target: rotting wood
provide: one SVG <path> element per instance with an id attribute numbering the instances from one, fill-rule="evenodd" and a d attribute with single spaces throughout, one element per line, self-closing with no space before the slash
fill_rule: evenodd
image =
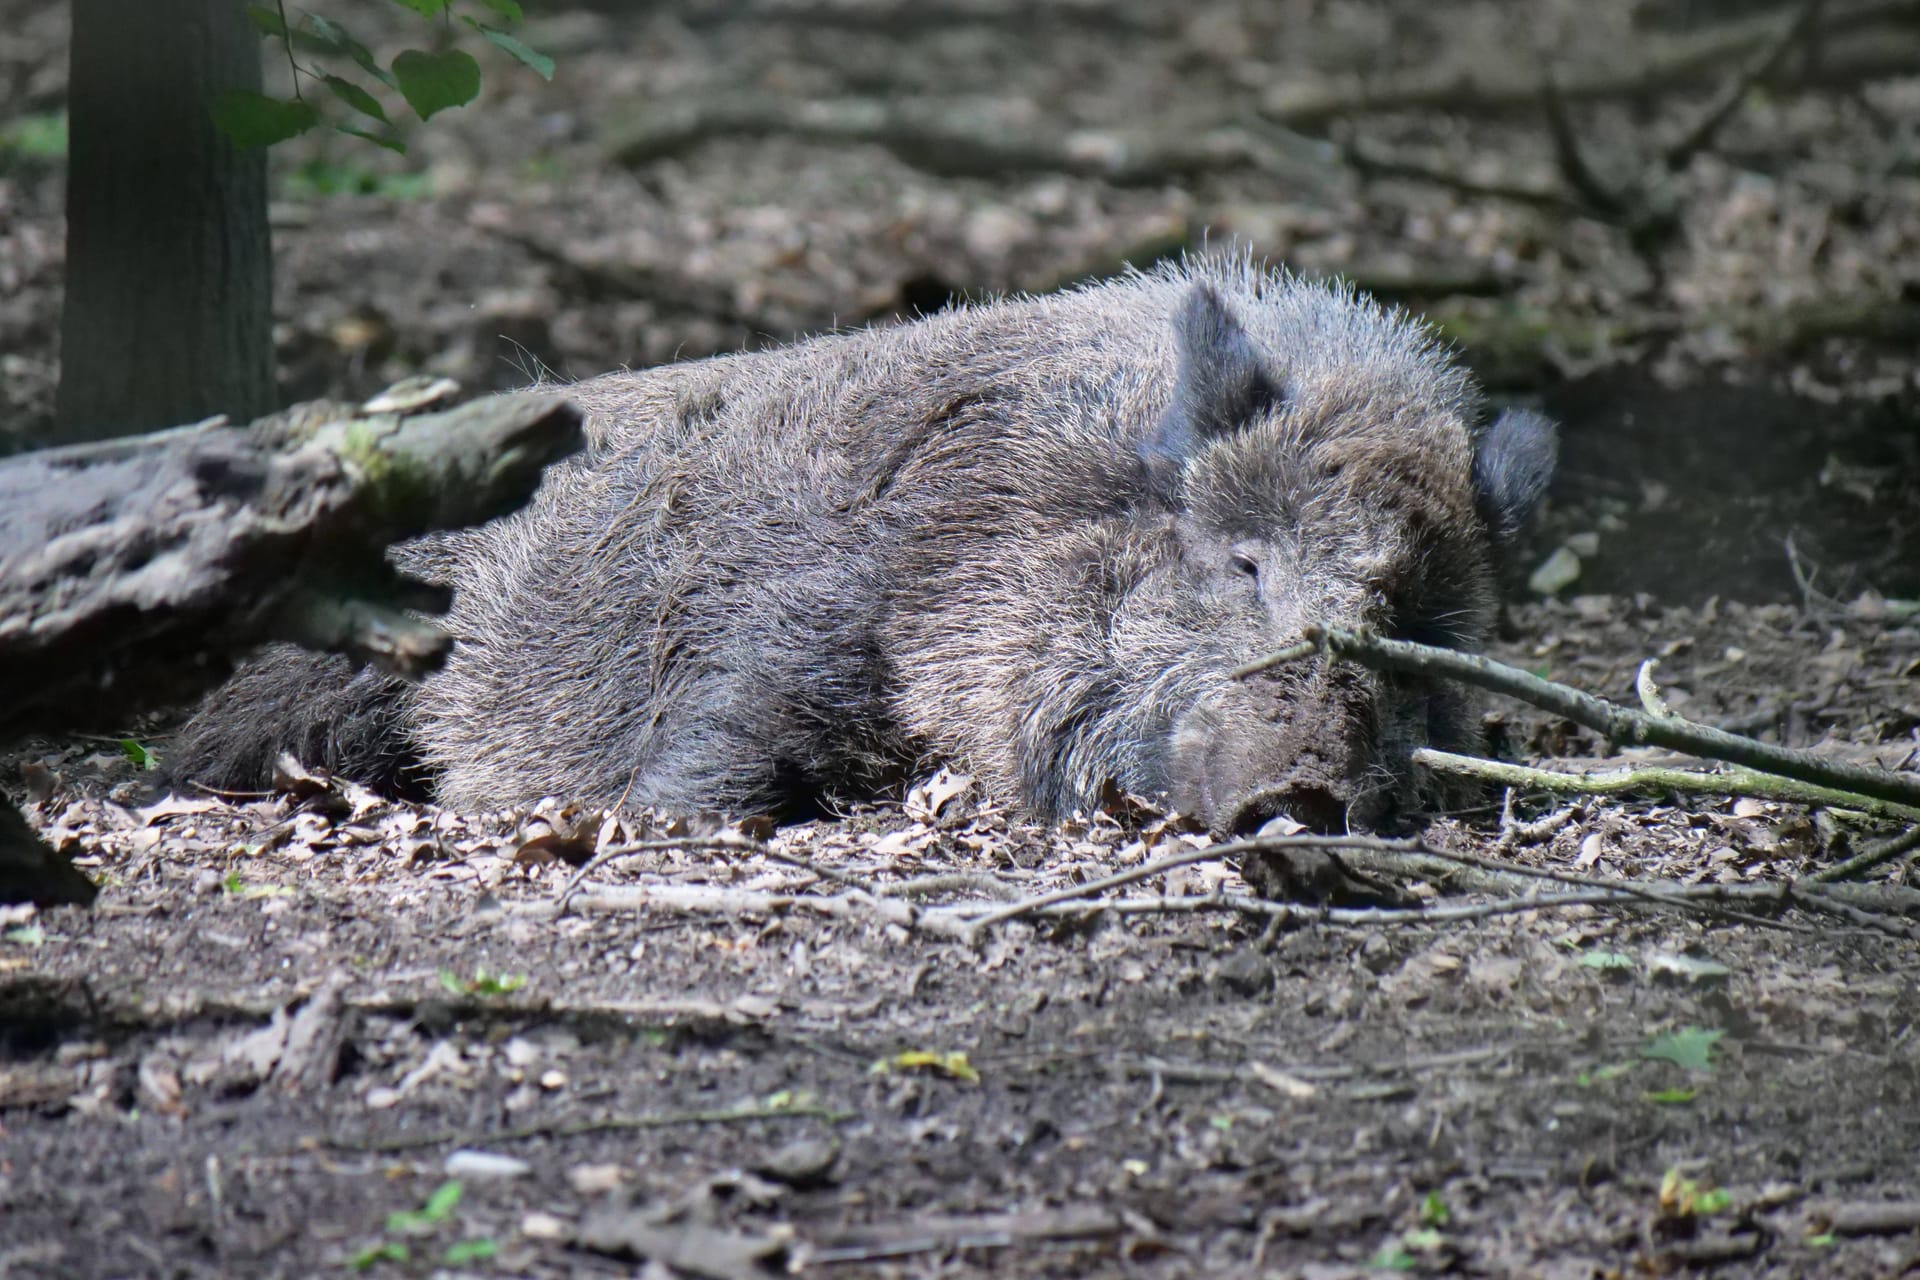
<path id="1" fill-rule="evenodd" d="M 429 671 L 448 643 L 403 611 L 443 601 L 443 592 L 403 578 L 385 565 L 386 546 L 418 534 L 479 523 L 521 505 L 537 484 L 543 467 L 580 446 L 579 413 L 560 396 L 528 394 L 484 399 L 447 411 L 413 415 L 325 403 L 307 404 L 238 429 L 211 422 L 148 435 L 27 454 L 0 461 L 0 733 L 121 723 L 138 708 L 183 703 L 221 680 L 232 658 L 270 639 L 288 639 L 384 662 L 407 675 Z"/>
<path id="2" fill-rule="evenodd" d="M 522 505 L 547 466 L 581 445 L 580 413 L 561 396 L 538 394 L 491 397 L 449 410 L 427 412 L 455 388 L 445 381 L 393 389 L 363 406 L 312 402 L 234 429 L 218 420 L 156 433 L 31 453 L 0 461 L 0 739 L 31 731 L 123 726 L 140 709 L 185 703 L 223 679 L 237 658 L 267 640 L 288 639 L 416 676 L 436 667 L 452 641 L 438 626 L 414 613 L 445 608 L 445 590 L 402 576 L 384 558 L 388 545 L 420 534 L 479 523 Z M 93 888 L 22 821 L 0 822 L 0 902 L 89 903 Z"/>

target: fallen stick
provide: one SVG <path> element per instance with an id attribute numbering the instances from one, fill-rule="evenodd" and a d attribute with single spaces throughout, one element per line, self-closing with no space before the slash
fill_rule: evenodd
<path id="1" fill-rule="evenodd" d="M 1742 767 L 1713 773 L 1665 766 L 1641 766 L 1586 773 L 1564 772 L 1457 754 L 1432 748 L 1418 748 L 1412 754 L 1413 763 L 1435 770 L 1475 778 L 1508 786 L 1578 794 L 1607 796 L 1665 791 L 1717 795 L 1740 794 L 1782 802 L 1854 809 L 1873 817 L 1920 823 L 1920 808 L 1883 801 L 1851 791 L 1802 783 L 1783 776 Z"/>

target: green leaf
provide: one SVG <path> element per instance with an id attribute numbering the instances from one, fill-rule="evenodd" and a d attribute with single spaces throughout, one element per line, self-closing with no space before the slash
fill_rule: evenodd
<path id="1" fill-rule="evenodd" d="M 1577 962 L 1584 967 L 1605 971 L 1614 970 L 1630 970 L 1636 965 L 1633 957 L 1625 953 L 1605 951 L 1590 951 L 1582 954 Z"/>
<path id="2" fill-rule="evenodd" d="M 1669 1168 L 1663 1176 L 1659 1191 L 1659 1203 L 1662 1215 L 1671 1218 L 1701 1218 L 1726 1212 L 1733 1204 L 1731 1193 L 1706 1181 L 1687 1177 L 1675 1168 Z"/>
<path id="3" fill-rule="evenodd" d="M 398 154 L 404 155 L 408 151 L 405 142 L 391 135 L 385 135 L 342 124 L 335 124 L 335 128 L 337 132 L 366 140 Z"/>
<path id="4" fill-rule="evenodd" d="M 357 1271 L 367 1270 L 379 1261 L 403 1262 L 409 1261 L 410 1253 L 405 1243 L 394 1241 L 384 1241 L 362 1249 L 351 1256 L 348 1263 L 350 1268 Z"/>
<path id="5" fill-rule="evenodd" d="M 1714 1046 L 1725 1032 L 1694 1027 L 1686 1027 L 1655 1038 L 1641 1053 L 1644 1058 L 1671 1062 L 1687 1070 L 1707 1071 L 1711 1069 Z"/>
<path id="6" fill-rule="evenodd" d="M 1634 1070 L 1638 1064 L 1633 1062 L 1604 1064 L 1589 1071 L 1583 1072 L 1577 1077 L 1577 1083 L 1583 1087 L 1606 1083 L 1612 1080 L 1623 1076 Z"/>
<path id="7" fill-rule="evenodd" d="M 539 53 L 515 37 L 503 31 L 482 24 L 471 19 L 466 19 L 469 25 L 487 40 L 534 71 L 544 79 L 551 81 L 554 71 L 554 63 L 551 57 Z"/>
<path id="8" fill-rule="evenodd" d="M 398 4 L 427 18 L 432 18 L 437 16 L 446 9 L 448 0 L 394 0 Z"/>
<path id="9" fill-rule="evenodd" d="M 251 4 L 246 7 L 247 15 L 263 36 L 275 37 L 283 40 L 288 38 L 288 33 L 279 12 L 274 8 L 258 4 Z"/>
<path id="10" fill-rule="evenodd" d="M 449 1219 L 461 1198 L 463 1191 L 462 1185 L 457 1179 L 441 1183 L 429 1196 L 420 1209 L 397 1211 L 386 1216 L 386 1230 L 392 1234 L 420 1234 Z"/>
<path id="11" fill-rule="evenodd" d="M 1708 1216 L 1726 1212 L 1732 1205 L 1731 1192 L 1724 1188 L 1714 1188 L 1701 1192 L 1695 1199 L 1695 1213 L 1700 1216 Z"/>
<path id="12" fill-rule="evenodd" d="M 1697 1096 L 1697 1091 L 1690 1088 L 1672 1088 L 1650 1092 L 1646 1095 L 1648 1100 L 1659 1105 L 1689 1105 Z"/>
<path id="13" fill-rule="evenodd" d="M 1421 1202 L 1419 1212 L 1419 1220 L 1423 1225 L 1431 1227 L 1441 1227 L 1447 1225 L 1450 1218 L 1450 1211 L 1438 1191 L 1428 1192 Z"/>
<path id="14" fill-rule="evenodd" d="M 980 1083 L 980 1075 L 970 1064 L 967 1053 L 959 1051 L 944 1052 L 924 1050 L 909 1050 L 876 1061 L 869 1066 L 869 1074 L 879 1075 L 899 1071 L 928 1071 L 970 1084 Z"/>
<path id="15" fill-rule="evenodd" d="M 298 135 L 313 127 L 319 120 L 318 112 L 307 103 L 297 100 L 282 100 L 249 91 L 235 91 L 221 93 L 210 106 L 213 123 L 236 146 L 244 149 L 264 148 Z"/>
<path id="16" fill-rule="evenodd" d="M 3 937 L 8 942 L 27 947 L 37 947 L 45 944 L 46 936 L 43 928 L 38 923 L 31 923 L 7 930 Z"/>
<path id="17" fill-rule="evenodd" d="M 421 1213 L 430 1221 L 443 1221 L 447 1219 L 462 1198 L 463 1190 L 462 1183 L 457 1180 L 448 1180 L 436 1188 L 429 1196 L 422 1208 Z"/>
<path id="18" fill-rule="evenodd" d="M 509 994 L 524 987 L 528 981 L 525 975 L 517 974 L 491 975 L 484 967 L 476 967 L 473 978 L 469 980 L 462 979 L 451 970 L 443 968 L 438 971 L 439 980 L 443 988 L 456 995 L 499 996 Z"/>
<path id="19" fill-rule="evenodd" d="M 517 0 L 481 0 L 482 4 L 506 22 L 518 24 L 524 20 L 523 12 Z"/>
<path id="20" fill-rule="evenodd" d="M 446 1249 L 443 1258 L 445 1264 L 455 1266 L 477 1261 L 483 1261 L 495 1257 L 498 1251 L 498 1244 L 490 1238 L 476 1238 L 457 1242 Z"/>
<path id="21" fill-rule="evenodd" d="M 1390 1243 L 1381 1246 L 1369 1261 L 1368 1265 L 1374 1269 L 1401 1271 L 1409 1271 L 1415 1269 L 1419 1264 L 1417 1259 L 1398 1243 Z"/>
<path id="22" fill-rule="evenodd" d="M 384 124 L 389 122 L 379 101 L 359 86 L 338 76 L 326 75 L 322 79 L 339 99 L 355 110 Z"/>
<path id="23" fill-rule="evenodd" d="M 123 738 L 117 741 L 124 757 L 137 768 L 144 771 L 149 771 L 157 767 L 158 758 L 151 749 L 132 738 Z"/>
<path id="24" fill-rule="evenodd" d="M 391 88 L 399 88 L 395 77 L 378 63 L 369 49 L 351 36 L 343 26 L 317 14 L 307 13 L 307 30 L 302 33 L 317 44 L 322 51 L 330 54 L 346 56 L 362 69 Z"/>
<path id="25" fill-rule="evenodd" d="M 442 110 L 464 105 L 478 95 L 480 85 L 480 68 L 471 55 L 457 49 L 435 54 L 419 50 L 406 50 L 395 58 L 391 67 L 400 91 L 423 121 Z"/>

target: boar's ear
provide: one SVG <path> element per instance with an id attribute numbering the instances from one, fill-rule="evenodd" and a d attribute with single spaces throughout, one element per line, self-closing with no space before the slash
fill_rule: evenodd
<path id="1" fill-rule="evenodd" d="M 1557 430 L 1552 420 L 1528 410 L 1510 410 L 1502 413 L 1483 429 L 1476 440 L 1473 464 L 1473 480 L 1478 509 L 1498 539 L 1511 539 L 1534 509 L 1545 492 L 1557 459 Z"/>
<path id="2" fill-rule="evenodd" d="M 1164 416 L 1142 444 L 1140 452 L 1154 476 L 1170 478 L 1193 455 L 1214 439 L 1237 429 L 1278 400 L 1278 390 L 1244 330 L 1212 286 L 1204 283 L 1194 286 L 1174 321 L 1178 348 L 1178 372 L 1172 400 Z"/>

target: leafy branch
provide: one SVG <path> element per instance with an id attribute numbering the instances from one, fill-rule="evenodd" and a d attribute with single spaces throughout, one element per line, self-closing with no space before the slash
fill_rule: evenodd
<path id="1" fill-rule="evenodd" d="M 421 120 L 472 101 L 479 94 L 482 69 L 466 49 L 404 49 L 384 68 L 368 47 L 335 20 L 309 11 L 290 21 L 284 0 L 246 6 L 248 15 L 264 38 L 282 42 L 292 76 L 293 92 L 288 99 L 251 91 L 230 91 L 219 96 L 212 105 L 213 122 L 237 147 L 268 147 L 327 123 L 324 111 L 302 92 L 302 80 L 324 86 L 352 115 L 331 125 L 333 129 L 404 155 L 407 147 L 380 91 L 396 92 Z M 451 32 L 455 19 L 495 47 L 549 81 L 555 68 L 551 58 L 533 49 L 509 30 L 525 19 L 518 0 L 474 0 L 486 17 L 456 12 L 454 0 L 390 0 Z"/>

